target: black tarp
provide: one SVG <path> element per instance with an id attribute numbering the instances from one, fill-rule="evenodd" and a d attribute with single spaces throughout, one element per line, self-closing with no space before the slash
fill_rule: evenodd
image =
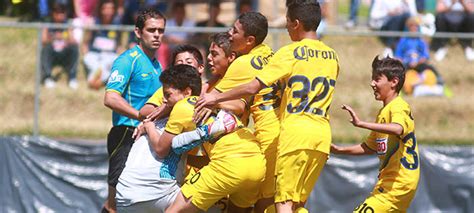
<path id="1" fill-rule="evenodd" d="M 106 176 L 107 172 L 107 158 L 105 142 L 94 145 L 79 144 L 63 142 L 41 137 L 36 140 L 27 136 L 17 137 L 0 137 L 0 212 L 98 212 L 107 194 Z M 421 177 L 416 196 L 408 212 L 474 212 L 474 146 L 426 146 L 420 145 L 421 171 Z M 377 177 L 378 159 L 374 156 L 331 156 L 316 185 L 307 203 L 307 207 L 310 212 L 349 212 L 370 193 Z"/>

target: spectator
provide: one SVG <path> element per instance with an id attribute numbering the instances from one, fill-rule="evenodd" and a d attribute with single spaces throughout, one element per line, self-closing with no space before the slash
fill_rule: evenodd
<path id="1" fill-rule="evenodd" d="M 113 62 L 118 55 L 121 35 L 119 31 L 105 30 L 94 30 L 86 33 L 82 48 L 84 55 L 84 64 L 87 71 L 87 80 L 89 88 L 98 89 L 106 84 L 111 72 L 111 67 Z M 101 0 L 98 8 L 99 10 L 99 14 L 94 23 L 101 25 L 105 25 L 118 24 L 118 20 L 116 14 L 116 7 L 114 0 Z"/>
<path id="2" fill-rule="evenodd" d="M 412 15 L 416 15 L 416 6 L 414 0 L 374 0 L 370 13 L 369 21 L 369 25 L 372 29 L 376 30 L 385 31 L 403 31 L 405 24 L 406 20 Z M 383 56 L 393 56 L 393 50 L 397 44 L 398 40 L 398 37 L 380 37 L 381 40 L 385 47 L 383 54 Z"/>
<path id="3" fill-rule="evenodd" d="M 186 18 L 185 3 L 183 2 L 175 2 L 172 6 L 172 10 L 171 12 L 173 17 L 168 20 L 166 24 L 167 24 L 166 28 L 171 27 L 192 27 L 196 24 L 194 22 Z M 165 36 L 165 40 L 170 46 L 173 50 L 176 45 L 183 44 L 187 43 L 191 35 L 189 33 L 185 32 L 170 32 Z"/>
<path id="4" fill-rule="evenodd" d="M 72 29 L 57 29 L 53 28 L 49 29 L 46 28 L 42 30 L 42 39 L 43 47 L 41 55 L 42 81 L 47 88 L 51 88 L 55 87 L 55 81 L 52 75 L 52 70 L 55 65 L 61 65 L 68 74 L 70 88 L 77 89 L 78 85 L 76 78 L 77 70 L 77 63 L 79 55 L 79 50 L 77 42 L 72 35 Z M 66 23 L 67 19 L 67 5 L 55 3 L 52 8 L 52 16 L 51 18 L 53 23 L 62 24 Z"/>
<path id="5" fill-rule="evenodd" d="M 237 9 L 238 14 L 242 14 L 248 12 L 254 11 L 254 7 L 253 6 L 254 2 L 251 0 L 239 0 L 238 2 L 237 0 L 238 7 L 238 11 Z"/>
<path id="6" fill-rule="evenodd" d="M 226 27 L 224 24 L 218 21 L 218 17 L 220 13 L 220 0 L 211 0 L 209 4 L 209 19 L 199 22 L 195 25 L 198 27 Z M 208 49 L 207 49 L 210 45 L 209 36 L 211 35 L 208 33 L 197 33 L 195 38 L 198 44 L 200 44 L 200 45 L 199 49 L 202 51 L 203 55 L 208 55 Z"/>
<path id="7" fill-rule="evenodd" d="M 435 24 L 438 32 L 466 32 L 474 33 L 474 0 L 438 0 L 436 7 L 436 19 Z M 432 47 L 435 52 L 435 56 L 434 57 L 437 62 L 443 60 L 447 53 L 446 45 L 450 38 L 434 38 L 431 43 Z M 472 43 L 473 39 L 459 39 L 459 42 L 463 48 L 465 52 L 465 56 L 467 60 L 472 61 L 474 60 L 474 51 L 472 48 Z"/>
<path id="8" fill-rule="evenodd" d="M 358 19 L 357 21 L 358 16 L 358 12 L 360 5 L 360 0 L 350 0 L 350 4 L 349 19 L 345 24 L 345 27 L 348 29 L 354 28 L 358 23 Z"/>
<path id="9" fill-rule="evenodd" d="M 75 0 L 73 1 L 74 5 L 74 9 L 75 17 L 73 20 L 72 24 L 76 27 L 73 32 L 75 37 L 76 41 L 81 42 L 82 42 L 84 32 L 83 27 L 85 27 L 90 26 L 94 24 L 94 13 L 98 0 Z"/>
<path id="10" fill-rule="evenodd" d="M 407 71 L 406 73 L 405 82 L 403 86 L 403 91 L 405 94 L 417 96 L 426 95 L 443 95 L 443 83 L 441 77 L 433 66 L 428 63 L 429 57 L 429 47 L 426 41 L 419 37 L 402 37 L 396 48 L 395 56 L 402 61 Z M 406 25 L 407 29 L 411 32 L 420 32 L 420 19 L 416 17 L 412 17 L 407 20 Z"/>

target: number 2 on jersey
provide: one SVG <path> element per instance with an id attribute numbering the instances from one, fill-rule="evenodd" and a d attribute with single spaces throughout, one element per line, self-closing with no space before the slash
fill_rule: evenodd
<path id="1" fill-rule="evenodd" d="M 334 87 L 336 82 L 335 80 L 320 76 L 315 78 L 311 82 L 306 76 L 300 75 L 295 75 L 290 78 L 288 82 L 288 87 L 291 88 L 296 84 L 301 84 L 302 88 L 298 90 L 294 90 L 292 93 L 292 99 L 300 99 L 301 101 L 294 105 L 290 101 L 286 108 L 288 113 L 299 113 L 303 111 L 309 113 L 324 116 L 329 108 L 329 104 L 326 109 L 322 109 L 317 106 L 313 107 L 314 104 L 326 98 L 330 91 L 330 87 Z M 314 91 L 320 83 L 321 85 L 320 92 L 310 99 L 309 95 L 310 91 Z"/>

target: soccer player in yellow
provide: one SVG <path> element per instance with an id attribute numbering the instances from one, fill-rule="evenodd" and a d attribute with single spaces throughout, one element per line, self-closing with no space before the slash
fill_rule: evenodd
<path id="1" fill-rule="evenodd" d="M 217 201 L 225 196 L 229 195 L 229 211 L 232 212 L 238 211 L 252 206 L 257 199 L 259 185 L 263 181 L 265 173 L 265 160 L 260 150 L 258 143 L 250 130 L 246 128 L 242 128 L 223 136 L 217 141 L 209 154 L 211 159 L 210 164 L 204 167 L 182 186 L 181 191 L 174 202 L 167 210 L 167 212 L 197 212 L 200 210 L 206 210 Z M 160 158 L 177 155 L 177 153 L 171 150 L 171 145 L 174 137 L 181 133 L 196 129 L 196 124 L 191 120 L 194 112 L 194 104 L 198 97 L 200 85 L 191 88 L 187 86 L 189 83 L 175 77 L 180 72 L 170 73 L 163 72 L 160 78 L 163 84 L 166 104 L 173 107 L 164 131 L 161 135 L 156 131 L 154 131 L 154 124 L 146 123 L 146 127 L 153 144 L 153 148 Z M 176 169 L 175 166 L 170 166 L 167 170 L 162 171 L 167 173 Z M 196 84 L 201 83 L 200 81 L 192 81 Z M 163 163 L 170 163 L 166 161 Z"/>
<path id="2" fill-rule="evenodd" d="M 215 95 L 209 94 L 200 98 L 196 105 L 196 109 L 206 106 L 211 106 L 221 101 L 230 100 L 241 97 L 253 95 L 262 89 L 282 79 L 286 83 L 279 112 L 281 129 L 277 147 L 278 151 L 276 163 L 276 190 L 275 201 L 278 212 L 292 212 L 299 209 L 304 211 L 303 207 L 327 160 L 330 149 L 331 138 L 328 111 L 332 98 L 336 81 L 339 71 L 338 58 L 335 51 L 317 39 L 315 31 L 321 20 L 321 11 L 318 3 L 293 1 L 288 4 L 287 17 L 287 30 L 294 43 L 281 48 L 273 57 L 269 64 L 249 83 L 239 86 L 227 92 Z"/>
<path id="3" fill-rule="evenodd" d="M 180 45 L 176 47 L 172 54 L 171 59 L 174 65 L 182 64 L 186 64 L 195 67 L 201 75 L 204 71 L 204 62 L 203 57 L 200 51 L 195 47 L 191 45 L 186 44 L 184 45 Z M 164 98 L 163 97 L 163 90 L 164 89 L 160 88 L 150 97 L 144 106 L 140 110 L 140 116 L 141 120 L 145 119 L 150 113 L 152 113 L 155 108 L 162 106 L 164 107 L 163 102 Z"/>
<path id="4" fill-rule="evenodd" d="M 266 17 L 257 12 L 248 12 L 240 15 L 235 22 L 233 26 L 229 31 L 231 46 L 231 50 L 240 55 L 228 68 L 222 75 L 218 73 L 220 80 L 218 80 L 216 85 L 209 93 L 216 94 L 227 91 L 239 85 L 249 82 L 255 78 L 256 73 L 264 68 L 274 54 L 270 47 L 263 42 L 268 32 L 268 23 Z M 281 84 L 278 82 L 273 83 L 254 96 L 250 103 L 250 111 L 253 116 L 255 127 L 255 134 L 266 157 L 267 163 L 267 171 L 264 183 L 262 184 L 259 197 L 263 199 L 256 203 L 256 212 L 262 212 L 269 205 L 273 203 L 273 198 L 275 191 L 274 180 L 274 170 L 277 141 L 280 127 L 276 111 L 280 103 L 281 93 Z M 243 121 L 246 121 L 248 114 L 241 115 Z M 197 114 L 202 113 L 197 110 Z"/>
<path id="5" fill-rule="evenodd" d="M 335 145 L 331 145 L 331 153 L 340 154 L 360 155 L 365 154 L 377 154 L 380 161 L 378 180 L 371 194 L 364 202 L 354 209 L 354 212 L 406 212 L 406 211 L 415 195 L 420 175 L 420 165 L 418 153 L 418 148 L 414 131 L 414 122 L 409 105 L 398 95 L 400 90 L 403 86 L 405 77 L 405 70 L 402 63 L 396 59 L 387 57 L 380 60 L 377 56 L 372 63 L 372 77 L 371 86 L 374 91 L 375 99 L 383 103 L 383 107 L 379 112 L 375 123 L 360 120 L 354 110 L 349 106 L 343 104 L 342 109 L 347 110 L 351 116 L 351 123 L 356 127 L 368 129 L 372 131 L 367 139 L 365 143 L 346 147 L 342 147 Z"/>

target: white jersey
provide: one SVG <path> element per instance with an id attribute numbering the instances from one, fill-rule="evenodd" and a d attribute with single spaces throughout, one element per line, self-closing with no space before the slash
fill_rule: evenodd
<path id="1" fill-rule="evenodd" d="M 136 203 L 141 202 L 164 198 L 164 197 L 179 191 L 180 186 L 179 182 L 182 182 L 183 170 L 185 158 L 172 152 L 165 158 L 159 158 L 149 142 L 148 135 L 143 135 L 133 144 L 126 162 L 125 167 L 118 180 L 116 198 L 117 206 L 129 206 Z M 155 121 L 157 131 L 161 134 L 164 130 L 168 118 Z"/>

